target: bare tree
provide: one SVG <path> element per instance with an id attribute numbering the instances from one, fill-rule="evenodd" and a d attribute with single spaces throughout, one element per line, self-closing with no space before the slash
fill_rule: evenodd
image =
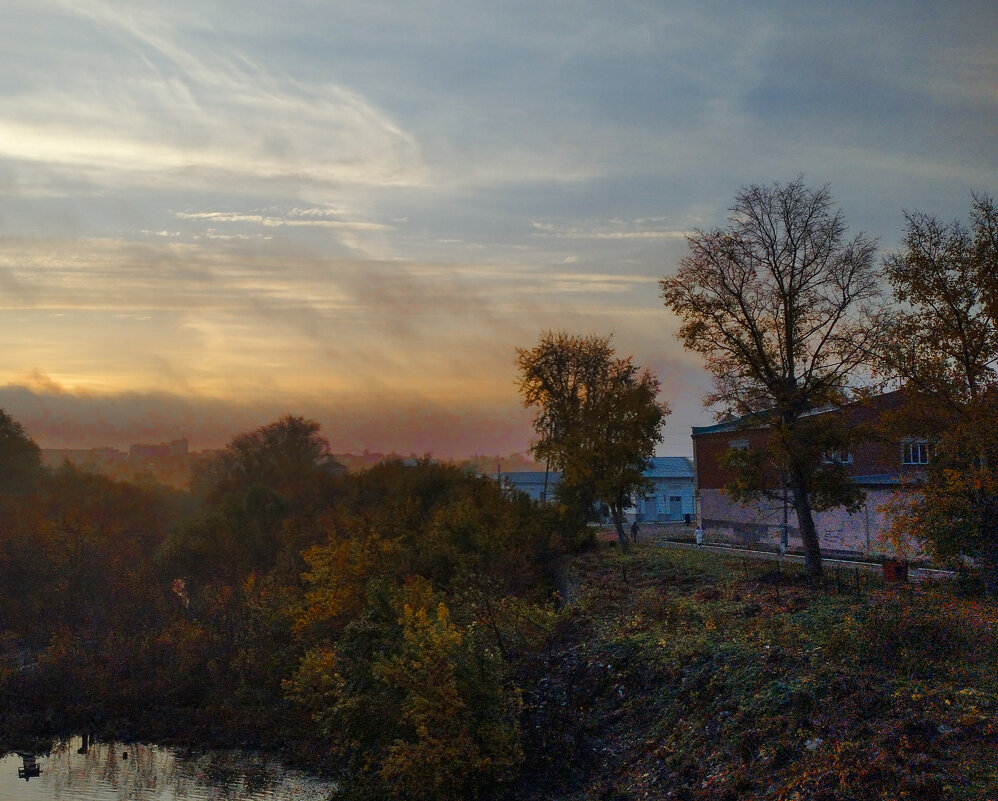
<path id="1" fill-rule="evenodd" d="M 813 517 L 815 484 L 821 484 L 822 459 L 815 457 L 813 442 L 829 447 L 829 435 L 813 436 L 816 410 L 837 408 L 845 403 L 882 325 L 877 309 L 880 294 L 879 273 L 875 263 L 876 242 L 862 234 L 848 241 L 842 212 L 834 207 L 827 186 L 816 190 L 805 186 L 802 177 L 786 185 L 750 186 L 737 192 L 726 229 L 698 230 L 687 237 L 690 254 L 683 259 L 676 274 L 661 281 L 664 302 L 683 322 L 677 336 L 686 348 L 702 355 L 715 380 L 715 389 L 704 402 L 719 408 L 719 415 L 750 415 L 771 425 L 770 454 L 786 479 L 796 514 L 809 576 L 821 576 L 821 555 Z M 841 500 L 854 505 L 857 490 L 839 482 L 846 494 Z M 836 499 L 825 494 L 821 506 L 833 505 Z M 821 415 L 830 425 L 839 415 Z"/>

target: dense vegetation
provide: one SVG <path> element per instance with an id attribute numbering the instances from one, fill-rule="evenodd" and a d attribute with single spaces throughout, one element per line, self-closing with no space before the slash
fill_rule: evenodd
<path id="1" fill-rule="evenodd" d="M 0 691 L 5 709 L 0 735 L 84 727 L 106 734 L 281 747 L 306 763 L 341 773 L 349 797 L 470 798 L 506 786 L 516 775 L 523 756 L 520 732 L 521 694 L 512 671 L 543 634 L 557 611 L 561 555 L 584 537 L 577 522 L 506 491 L 498 483 L 443 464 L 390 462 L 356 475 L 340 475 L 329 468 L 328 447 L 312 421 L 289 417 L 235 439 L 221 456 L 198 473 L 191 493 L 121 483 L 66 467 L 47 474 L 22 430 L 13 430 L 11 449 L 23 479 L 3 493 L 0 511 Z"/>
<path id="2" fill-rule="evenodd" d="M 353 476 L 324 470 L 323 442 L 309 422 L 289 417 L 237 441 L 196 483 L 197 495 L 115 482 L 67 467 L 47 474 L 20 448 L 18 485 L 0 493 L 0 750 L 28 735 L 88 729 L 102 736 L 177 739 L 204 745 L 247 744 L 275 749 L 340 777 L 345 797 L 415 799 L 804 799 L 982 798 L 997 793 L 998 613 L 992 604 L 949 587 L 885 587 L 870 575 L 817 588 L 768 564 L 644 545 L 623 554 L 615 546 L 589 547 L 575 522 L 451 466 L 391 462 Z M 292 486 L 276 483 L 296 468 L 304 473 Z"/>
<path id="3" fill-rule="evenodd" d="M 897 304 L 885 339 L 877 354 L 877 370 L 903 380 L 909 401 L 894 421 L 893 435 L 924 440 L 933 454 L 913 503 L 897 505 L 892 534 L 900 546 L 909 538 L 926 542 L 937 557 L 972 556 L 982 564 L 989 593 L 998 598 L 998 486 L 994 469 L 998 455 L 998 301 L 998 208 L 989 195 L 975 195 L 968 228 L 959 222 L 945 224 L 925 213 L 908 213 L 903 248 L 884 259 L 885 276 L 892 286 Z"/>
<path id="4" fill-rule="evenodd" d="M 588 517 L 598 504 L 605 504 L 611 513 L 620 546 L 626 550 L 628 543 L 622 519 L 633 498 L 647 493 L 652 488 L 644 473 L 657 443 L 662 441 L 661 429 L 670 410 L 667 404 L 659 401 L 660 383 L 648 370 L 639 370 L 630 357 L 617 357 L 608 337 L 576 337 L 563 332 L 547 332 L 533 349 L 517 349 L 521 392 L 525 406 L 537 408 L 533 426 L 538 438 L 530 448 L 535 457 L 562 473 L 554 494 L 562 504 L 573 505 Z"/>
<path id="5" fill-rule="evenodd" d="M 866 801 L 896 799 L 984 799 L 998 794 L 998 672 L 998 609 L 963 585 L 885 585 L 875 574 L 831 574 L 823 590 L 809 589 L 805 577 L 769 562 L 644 545 L 626 555 L 609 548 L 574 558 L 570 576 L 575 601 L 559 616 L 557 635 L 548 642 L 525 700 L 526 774 L 533 800 L 637 799 Z"/>

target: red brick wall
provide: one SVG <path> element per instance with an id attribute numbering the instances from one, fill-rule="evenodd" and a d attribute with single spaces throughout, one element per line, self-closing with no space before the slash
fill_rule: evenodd
<path id="1" fill-rule="evenodd" d="M 723 489 L 735 476 L 720 467 L 721 457 L 739 440 L 748 442 L 750 450 L 764 447 L 768 436 L 768 429 L 737 429 L 699 434 L 693 437 L 693 444 L 698 496 L 698 519 L 709 539 L 769 546 L 778 546 L 783 513 L 781 501 L 764 499 L 744 505 L 733 502 Z M 822 548 L 834 551 L 871 552 L 890 552 L 891 548 L 883 541 L 883 534 L 889 524 L 884 504 L 905 491 L 902 485 L 886 486 L 868 487 L 866 502 L 858 513 L 850 515 L 841 508 L 815 514 L 815 522 Z M 879 434 L 853 447 L 847 470 L 853 476 L 889 475 L 903 478 L 916 476 L 924 468 L 902 464 L 903 447 L 900 441 Z M 842 411 L 854 425 L 869 424 L 872 428 L 888 413 L 899 408 L 904 402 L 902 392 L 895 392 L 853 405 Z M 796 516 L 791 507 L 788 514 L 791 548 L 799 547 Z M 774 488 L 779 484 L 774 475 Z"/>
<path id="2" fill-rule="evenodd" d="M 710 488 L 715 489 L 722 488 L 733 480 L 735 474 L 722 468 L 719 462 L 725 453 L 730 450 L 732 441 L 747 440 L 750 450 L 757 450 L 765 446 L 768 436 L 767 429 L 747 429 L 726 431 L 698 435 L 693 438 L 694 459 L 698 489 Z"/>
<path id="3" fill-rule="evenodd" d="M 768 434 L 767 429 L 736 429 L 696 435 L 692 437 L 698 489 L 717 489 L 725 487 L 735 477 L 732 473 L 721 468 L 720 459 L 735 440 L 748 440 L 750 449 L 764 447 Z M 920 467 L 902 464 L 902 444 L 896 440 L 872 439 L 851 448 L 852 463 L 847 466 L 848 473 L 857 477 L 883 473 L 913 476 L 919 472 Z M 855 425 L 875 425 L 885 413 L 895 410 L 903 403 L 903 394 L 899 391 L 874 398 L 867 402 L 854 404 L 841 412 Z"/>

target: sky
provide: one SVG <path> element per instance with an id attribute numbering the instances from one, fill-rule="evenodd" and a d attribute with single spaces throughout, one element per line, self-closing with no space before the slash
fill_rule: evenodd
<path id="1" fill-rule="evenodd" d="M 515 353 L 549 330 L 612 336 L 616 350 L 655 372 L 671 410 L 659 454 L 690 455 L 690 427 L 714 420 L 700 403 L 711 379 L 675 339 L 676 321 L 662 304 L 657 280 L 677 269 L 690 231 L 722 226 L 739 187 L 804 179 L 813 187 L 827 184 L 851 228 L 879 238 L 882 254 L 899 245 L 906 208 L 966 220 L 974 192 L 998 193 L 998 9 L 993 2 L 793 2 L 585 0 L 239 1 L 0 0 L 0 403 L 42 447 L 119 446 L 187 437 L 194 449 L 220 446 L 236 434 L 291 413 L 317 419 L 335 452 L 390 451 L 451 457 L 525 450 L 531 438 L 531 413 L 517 395 Z"/>

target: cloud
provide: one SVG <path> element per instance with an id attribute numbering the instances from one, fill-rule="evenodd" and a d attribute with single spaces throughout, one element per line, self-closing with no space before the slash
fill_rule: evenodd
<path id="1" fill-rule="evenodd" d="M 738 186 L 805 177 L 819 186 L 828 180 L 851 225 L 896 243 L 906 208 L 921 208 L 947 219 L 966 213 L 972 188 L 995 192 L 995 17 L 985 0 L 954 5 L 942 21 L 934 5 L 890 0 L 872 10 L 860 3 L 624 3 L 573 0 L 402 4 L 368 0 L 247 2 L 43 0 L 8 6 L 0 33 L 5 68 L 0 85 L 0 380 L 31 389 L 40 398 L 120 398 L 192 396 L 199 410 L 253 408 L 248 424 L 297 404 L 354 410 L 353 426 L 374 432 L 378 415 L 402 439 L 421 403 L 443 418 L 459 409 L 515 409 L 512 351 L 548 329 L 613 334 L 620 350 L 680 376 L 670 384 L 696 400 L 699 364 L 671 338 L 677 322 L 662 308 L 655 281 L 683 258 L 688 230 L 723 225 Z"/>
<path id="2" fill-rule="evenodd" d="M 363 404 L 334 398 L 325 403 L 292 399 L 245 403 L 170 393 L 92 393 L 71 391 L 44 376 L 33 376 L 20 383 L 0 385 L 0 407 L 24 425 L 28 435 L 45 448 L 84 448 L 108 446 L 126 449 L 130 444 L 166 441 L 184 436 L 195 450 L 223 447 L 234 436 L 275 420 L 285 414 L 300 414 L 319 421 L 335 452 L 390 451 L 453 457 L 477 453 L 508 453 L 525 450 L 529 433 L 529 415 L 513 397 L 505 402 L 475 406 L 399 398 L 368 399 Z"/>
<path id="3" fill-rule="evenodd" d="M 542 235 L 563 239 L 598 240 L 685 240 L 692 231 L 686 230 L 654 229 L 643 227 L 632 227 L 621 221 L 614 221 L 610 223 L 594 223 L 587 227 L 557 225 L 552 223 L 532 222 L 533 228 Z M 639 224 L 645 221 L 638 221 Z"/>
<path id="4" fill-rule="evenodd" d="M 5 296 L 7 324 L 16 325 L 22 346 L 0 353 L 0 373 L 10 384 L 36 392 L 51 408 L 57 395 L 75 398 L 97 433 L 117 430 L 108 408 L 144 409 L 142 399 L 188 395 L 214 425 L 228 415 L 213 408 L 252 408 L 253 416 L 233 412 L 232 420 L 262 421 L 262 409 L 278 414 L 291 408 L 350 409 L 353 423 L 338 424 L 345 437 L 352 427 L 365 432 L 366 446 L 397 447 L 391 440 L 428 442 L 406 433 L 400 419 L 424 419 L 417 409 L 426 406 L 428 419 L 480 419 L 516 413 L 514 347 L 529 345 L 542 329 L 561 328 L 581 333 L 615 331 L 625 353 L 644 341 L 664 341 L 666 316 L 657 302 L 637 309 L 624 297 L 631 291 L 656 295 L 653 277 L 635 273 L 523 268 L 513 272 L 503 265 L 423 263 L 322 258 L 266 244 L 176 242 L 157 237 L 147 243 L 95 240 L 0 239 L 0 270 L 9 269 L 27 290 L 19 297 Z M 130 410 L 126 429 L 140 431 L 147 416 Z M 66 422 L 60 436 L 85 435 L 87 426 L 72 428 Z M 386 415 L 381 439 L 376 438 L 376 411 Z M 469 438 L 475 427 L 462 424 Z M 174 418 L 179 401 L 169 403 Z"/>
<path id="5" fill-rule="evenodd" d="M 22 171 L 30 173 L 32 163 L 46 164 L 49 170 L 80 171 L 105 185 L 182 186 L 205 188 L 223 183 L 251 188 L 254 182 L 298 182 L 314 185 L 392 186 L 419 183 L 427 178 L 417 142 L 380 109 L 359 94 L 333 82 L 306 82 L 292 79 L 278 71 L 266 71 L 239 53 L 214 43 L 207 47 L 195 38 L 181 38 L 173 20 L 148 8 L 141 12 L 95 1 L 59 5 L 71 25 L 82 26 L 100 48 L 85 53 L 86 62 L 58 75 L 58 80 L 29 79 L 23 91 L 6 97 L 0 112 L 0 155 L 23 162 Z"/>
<path id="6" fill-rule="evenodd" d="M 218 223 L 248 223 L 265 227 L 310 227 L 360 231 L 391 231 L 391 226 L 380 223 L 323 218 L 323 210 L 311 209 L 309 210 L 295 210 L 285 217 L 259 214 L 251 214 L 227 212 L 174 212 L 177 218 L 185 220 L 195 220 Z"/>
<path id="7" fill-rule="evenodd" d="M 93 392 L 74 390 L 39 372 L 15 381 L 0 385 L 0 407 L 24 425 L 26 432 L 44 448 L 85 448 L 107 446 L 125 449 L 131 444 L 187 438 L 195 450 L 223 447 L 235 435 L 275 420 L 285 414 L 300 414 L 318 421 L 335 451 L 360 453 L 364 450 L 418 454 L 431 453 L 446 459 L 476 453 L 511 453 L 525 450 L 533 435 L 530 423 L 534 412 L 523 407 L 514 391 L 469 403 L 460 398 L 428 398 L 381 391 L 376 387 L 353 397 L 332 393 L 323 398 L 289 395 L 261 400 L 233 400 L 170 392 Z M 673 414 L 667 421 L 663 453 L 683 454 L 689 451 L 689 425 L 710 422 L 699 410 L 698 400 L 703 391 L 704 375 L 692 368 L 661 360 L 651 368 L 659 370 Z"/>

